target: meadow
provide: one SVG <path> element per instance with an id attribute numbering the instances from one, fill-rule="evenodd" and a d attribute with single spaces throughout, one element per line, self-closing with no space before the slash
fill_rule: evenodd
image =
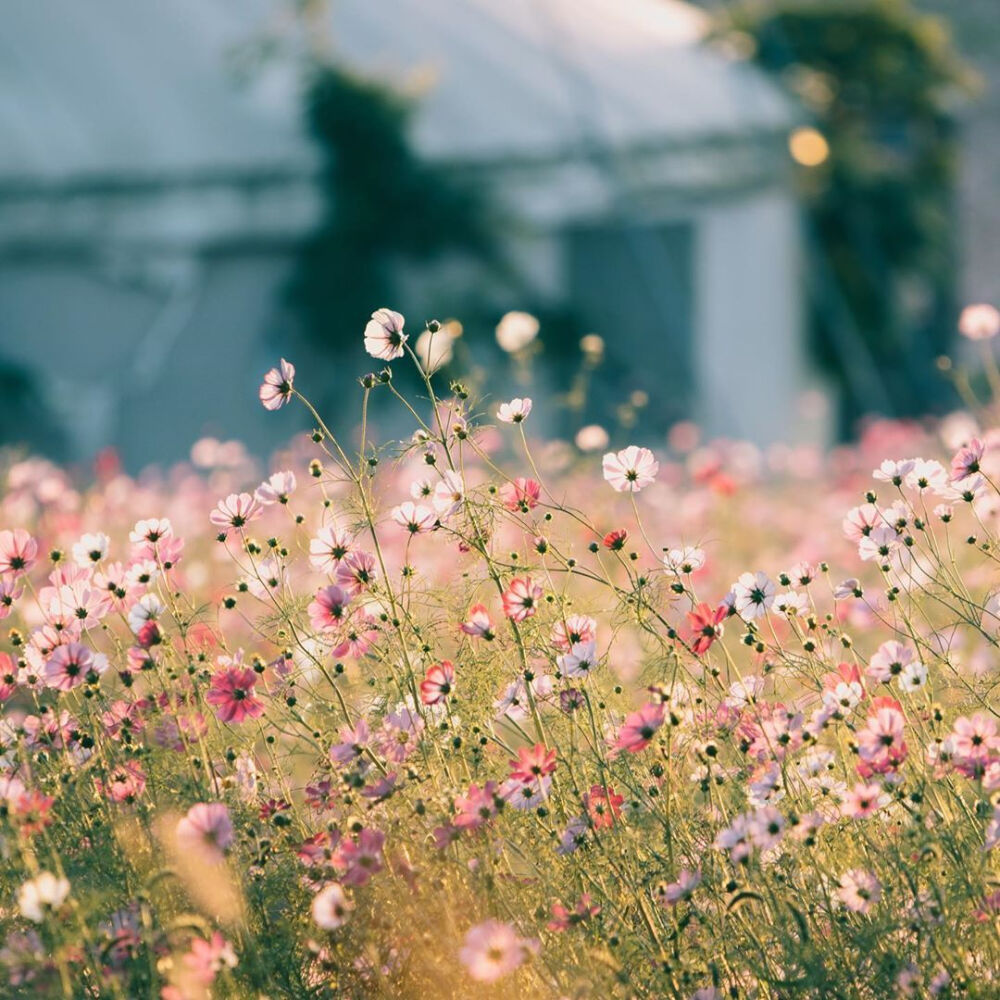
<path id="1" fill-rule="evenodd" d="M 969 408 L 931 423 L 870 422 L 857 444 L 828 451 L 700 440 L 696 426 L 680 425 L 654 450 L 587 427 L 571 442 L 535 437 L 530 398 L 489 399 L 438 372 L 434 322 L 412 342 L 399 313 L 380 308 L 363 333 L 375 371 L 357 374 L 358 433 L 340 441 L 311 404 L 309 378 L 284 359 L 263 377 L 258 401 L 282 421 L 285 407 L 306 407 L 313 427 L 262 467 L 237 443 L 202 439 L 187 464 L 131 477 L 106 458 L 82 478 L 37 457 L 10 458 L 0 508 L 0 769 L 0 996 L 135 998 L 775 998 L 997 997 L 1000 962 L 998 639 L 1000 632 L 1000 432 L 968 386 Z M 412 427 L 404 441 L 371 440 L 369 401 L 387 396 Z M 502 331 L 510 354 L 526 349 L 533 335 L 522 316 Z M 420 391 L 406 396 L 392 374 L 404 365 L 419 372 Z M 989 313 L 970 329 L 986 344 L 995 321 Z"/>

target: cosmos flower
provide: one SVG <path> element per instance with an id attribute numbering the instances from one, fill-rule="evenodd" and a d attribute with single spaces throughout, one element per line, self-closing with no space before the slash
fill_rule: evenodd
<path id="1" fill-rule="evenodd" d="M 515 398 L 510 401 L 501 404 L 497 412 L 497 419 L 502 422 L 510 424 L 523 422 L 531 412 L 532 406 L 532 400 L 529 398 Z"/>
<path id="2" fill-rule="evenodd" d="M 616 453 L 608 453 L 604 456 L 602 464 L 604 478 L 616 492 L 638 492 L 655 481 L 659 468 L 659 464 L 649 449 L 639 447 L 632 445 Z"/>
<path id="3" fill-rule="evenodd" d="M 373 313 L 364 331 L 364 346 L 369 355 L 385 361 L 390 361 L 403 356 L 407 335 L 403 333 L 404 317 L 397 312 L 383 307 Z"/>
<path id="4" fill-rule="evenodd" d="M 459 953 L 459 959 L 470 977 L 477 982 L 492 983 L 516 970 L 527 958 L 538 950 L 537 942 L 520 937 L 512 925 L 494 920 L 488 920 L 471 928 L 467 933 Z"/>
<path id="5" fill-rule="evenodd" d="M 280 408 L 290 401 L 293 391 L 295 366 L 281 358 L 279 367 L 270 369 L 265 375 L 259 390 L 259 398 L 263 406 L 268 410 L 274 411 Z"/>
<path id="6" fill-rule="evenodd" d="M 259 718 L 265 710 L 265 704 L 254 696 L 254 688 L 259 677 L 253 669 L 247 668 L 228 667 L 213 674 L 211 685 L 205 697 L 207 702 L 215 707 L 217 716 L 221 722 L 239 724 L 249 718 Z"/>

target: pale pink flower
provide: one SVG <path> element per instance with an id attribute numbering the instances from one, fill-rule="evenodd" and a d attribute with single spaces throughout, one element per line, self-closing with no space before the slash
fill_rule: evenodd
<path id="1" fill-rule="evenodd" d="M 532 400 L 529 398 L 514 398 L 510 402 L 502 403 L 498 409 L 497 417 L 501 422 L 508 423 L 520 423 L 524 421 L 530 413 L 532 408 Z"/>
<path id="2" fill-rule="evenodd" d="M 279 367 L 273 368 L 266 373 L 259 389 L 259 397 L 262 404 L 266 409 L 273 411 L 278 409 L 288 403 L 292 397 L 295 372 L 295 366 L 282 358 Z"/>
<path id="3" fill-rule="evenodd" d="M 461 476 L 455 471 L 449 470 L 443 473 L 442 478 L 434 487 L 432 501 L 435 510 L 441 518 L 447 518 L 458 512 L 461 508 L 465 493 L 465 487 Z"/>
<path id="4" fill-rule="evenodd" d="M 226 499 L 219 502 L 217 506 L 211 513 L 209 518 L 212 524 L 222 529 L 235 528 L 241 528 L 263 514 L 263 508 L 259 500 L 247 492 L 239 494 L 230 494 Z"/>
<path id="5" fill-rule="evenodd" d="M 733 586 L 734 606 L 737 614 L 746 621 L 752 621 L 765 615 L 773 604 L 776 590 L 774 583 L 762 572 L 748 572 L 741 575 Z"/>
<path id="6" fill-rule="evenodd" d="M 151 518 L 137 521 L 129 536 L 130 542 L 134 545 L 147 545 L 155 547 L 160 541 L 172 537 L 173 531 L 171 522 L 165 518 Z"/>
<path id="7" fill-rule="evenodd" d="M 8 574 L 19 575 L 28 571 L 36 561 L 38 552 L 37 542 L 22 528 L 0 531 L 0 574 Z"/>
<path id="8" fill-rule="evenodd" d="M 258 502 L 266 506 L 278 503 L 286 505 L 291 494 L 295 491 L 297 483 L 294 472 L 287 470 L 272 475 L 255 490 L 255 497 Z"/>
<path id="9" fill-rule="evenodd" d="M 861 869 L 855 868 L 844 873 L 841 877 L 835 894 L 838 899 L 845 907 L 854 912 L 867 914 L 870 910 L 881 898 L 882 887 L 876 876 L 872 873 Z"/>
<path id="10" fill-rule="evenodd" d="M 369 355 L 385 361 L 390 361 L 403 356 L 407 335 L 403 333 L 404 317 L 397 312 L 383 307 L 374 312 L 364 331 L 364 347 Z"/>
<path id="11" fill-rule="evenodd" d="M 479 982 L 492 983 L 514 971 L 532 954 L 538 950 L 537 942 L 520 937 L 511 925 L 491 919 L 470 929 L 466 935 L 459 956 L 470 977 Z"/>
<path id="12" fill-rule="evenodd" d="M 882 644 L 870 658 L 866 671 L 867 676 L 877 682 L 887 683 L 895 677 L 901 676 L 905 668 L 916 661 L 916 652 L 910 647 L 895 640 L 888 640 Z"/>
<path id="13" fill-rule="evenodd" d="M 961 312 L 958 323 L 959 333 L 971 340 L 981 340 L 994 338 L 1000 331 L 1000 311 L 990 304 L 981 303 L 967 306 Z"/>
<path id="14" fill-rule="evenodd" d="M 374 583 L 378 575 L 376 556 L 368 552 L 353 551 L 349 553 L 338 563 L 335 576 L 336 583 L 350 594 L 355 595 L 359 594 Z"/>
<path id="15" fill-rule="evenodd" d="M 399 525 L 412 534 L 416 534 L 430 531 L 436 525 L 436 515 L 432 509 L 422 505 L 417 505 L 410 501 L 407 501 L 392 510 L 391 517 Z"/>
<path id="16" fill-rule="evenodd" d="M 886 805 L 890 800 L 883 790 L 882 786 L 876 783 L 857 783 L 848 793 L 841 807 L 843 815 L 853 818 L 865 818 L 873 814 L 880 808 Z"/>
<path id="17" fill-rule="evenodd" d="M 456 814 L 452 824 L 456 827 L 462 829 L 477 829 L 497 815 L 496 795 L 498 790 L 495 782 L 489 781 L 481 788 L 475 783 L 470 784 L 468 790 L 464 796 L 457 796 L 454 801 Z"/>
<path id="18" fill-rule="evenodd" d="M 659 903 L 664 906 L 673 906 L 680 902 L 691 898 L 696 888 L 700 885 L 702 878 L 699 870 L 682 869 L 676 881 L 662 886 L 658 890 Z"/>
<path id="19" fill-rule="evenodd" d="M 597 622 L 590 616 L 578 614 L 568 616 L 553 625 L 551 636 L 552 645 L 563 652 L 569 652 L 574 645 L 583 642 L 595 642 L 597 633 Z"/>
<path id="20" fill-rule="evenodd" d="M 226 806 L 221 803 L 198 803 L 190 808 L 186 815 L 179 822 L 176 829 L 177 845 L 183 851 L 194 851 L 211 860 L 221 860 L 223 853 L 234 842 L 234 829 Z"/>
<path id="21" fill-rule="evenodd" d="M 313 920 L 319 927 L 325 930 L 335 930 L 344 925 L 349 918 L 353 905 L 349 900 L 342 886 L 337 883 L 328 883 L 314 897 L 311 906 L 311 912 Z"/>
<path id="22" fill-rule="evenodd" d="M 649 449 L 632 445 L 616 453 L 606 453 L 602 463 L 604 479 L 618 492 L 638 492 L 655 481 L 659 468 L 659 464 Z"/>
<path id="23" fill-rule="evenodd" d="M 565 677 L 576 679 L 588 677 L 597 664 L 596 643 L 592 640 L 575 643 L 568 652 L 561 655 L 556 659 L 561 674 Z"/>
<path id="24" fill-rule="evenodd" d="M 543 592 L 541 587 L 533 582 L 530 577 L 521 577 L 513 579 L 502 595 L 502 602 L 504 613 L 507 617 L 516 622 L 521 622 L 536 614 L 538 603 L 542 600 Z"/>
<path id="25" fill-rule="evenodd" d="M 960 482 L 979 472 L 981 467 L 981 462 L 986 449 L 984 442 L 977 438 L 973 438 L 968 444 L 958 449 L 951 461 L 951 478 L 953 482 Z"/>
<path id="26" fill-rule="evenodd" d="M 420 691 L 421 701 L 426 705 L 436 705 L 444 702 L 454 689 L 455 671 L 453 663 L 447 659 L 429 668 L 420 684 Z"/>
<path id="27" fill-rule="evenodd" d="M 63 691 L 68 691 L 85 682 L 95 684 L 108 667 L 108 661 L 104 654 L 94 652 L 87 647 L 77 642 L 72 642 L 55 649 L 45 665 L 45 682 L 48 687 Z"/>
<path id="28" fill-rule="evenodd" d="M 494 625 L 486 607 L 482 604 L 476 604 L 469 608 L 466 620 L 459 627 L 462 632 L 472 637 L 490 640 L 494 638 Z"/>
<path id="29" fill-rule="evenodd" d="M 351 550 L 353 542 L 351 535 L 334 524 L 320 526 L 316 536 L 310 540 L 310 562 L 313 567 L 322 572 L 330 574 L 335 572 L 338 564 Z"/>
<path id="30" fill-rule="evenodd" d="M 386 835 L 380 831 L 365 827 L 359 834 L 356 841 L 342 841 L 339 850 L 340 859 L 346 869 L 343 879 L 344 884 L 354 887 L 362 887 L 368 884 L 372 876 L 384 868 L 383 847 Z"/>
<path id="31" fill-rule="evenodd" d="M 83 567 L 89 567 L 107 557 L 110 545 L 110 540 L 106 534 L 100 533 L 85 533 L 72 547 L 73 558 L 77 565 Z"/>

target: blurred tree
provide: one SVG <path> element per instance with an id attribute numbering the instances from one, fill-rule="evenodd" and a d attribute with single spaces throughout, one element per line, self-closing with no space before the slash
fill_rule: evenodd
<path id="1" fill-rule="evenodd" d="M 860 415 L 878 409 L 897 415 L 914 415 L 947 405 L 948 389 L 935 373 L 934 359 L 949 348 L 956 314 L 955 287 L 956 262 L 953 196 L 958 151 L 953 112 L 956 97 L 970 80 L 939 21 L 916 14 L 904 0 L 775 0 L 737 3 L 722 13 L 722 35 L 748 52 L 812 113 L 819 134 L 803 131 L 791 141 L 792 156 L 802 164 L 799 177 L 807 210 L 809 249 L 808 273 L 812 337 L 818 360 L 836 376 L 843 390 L 840 432 L 847 434 Z"/>
<path id="2" fill-rule="evenodd" d="M 320 184 L 325 209 L 318 229 L 302 248 L 289 290 L 290 298 L 303 323 L 306 336 L 319 347 L 335 352 L 356 341 L 373 309 L 396 301 L 396 266 L 407 260 L 424 265 L 453 251 L 463 251 L 485 260 L 495 251 L 481 196 L 415 156 L 406 134 L 415 102 L 379 84 L 364 80 L 331 65 L 319 65 L 311 75 L 305 98 L 308 125 L 322 152 L 323 163 Z"/>

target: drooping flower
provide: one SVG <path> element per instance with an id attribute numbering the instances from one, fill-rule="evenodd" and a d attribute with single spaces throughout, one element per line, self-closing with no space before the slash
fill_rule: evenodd
<path id="1" fill-rule="evenodd" d="M 383 307 L 373 313 L 364 330 L 364 347 L 369 355 L 387 362 L 403 356 L 405 344 L 408 338 L 403 332 L 405 320 L 401 314 L 390 309 Z"/>
<path id="2" fill-rule="evenodd" d="M 469 608 L 466 620 L 459 627 L 462 632 L 472 637 L 491 640 L 495 637 L 493 630 L 494 626 L 486 607 L 481 604 L 476 604 Z"/>
<path id="3" fill-rule="evenodd" d="M 604 478 L 616 492 L 638 492 L 655 481 L 659 468 L 659 464 L 649 449 L 632 445 L 616 453 L 608 453 L 604 456 L 602 464 Z"/>
<path id="4" fill-rule="evenodd" d="M 290 401 L 292 396 L 295 373 L 295 366 L 281 358 L 279 367 L 273 368 L 266 373 L 259 389 L 259 398 L 263 406 L 268 410 L 273 411 L 280 408 Z"/>
<path id="5" fill-rule="evenodd" d="M 221 722 L 240 724 L 248 718 L 256 718 L 262 715 L 265 709 L 264 703 L 254 695 L 255 684 L 259 678 L 256 672 L 249 668 L 228 667 L 217 672 L 212 678 L 211 685 L 205 697 L 207 702 L 215 707 L 217 716 Z"/>
<path id="6" fill-rule="evenodd" d="M 287 504 L 290 496 L 295 491 L 297 484 L 295 475 L 290 469 L 272 475 L 257 488 L 254 495 L 258 502 L 266 506 L 272 505 L 276 503 Z"/>

